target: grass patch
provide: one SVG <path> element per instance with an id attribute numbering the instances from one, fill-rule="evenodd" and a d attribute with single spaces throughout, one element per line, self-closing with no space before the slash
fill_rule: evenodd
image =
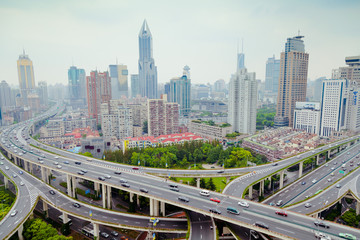
<path id="1" fill-rule="evenodd" d="M 226 184 L 226 177 L 213 177 L 212 180 L 216 187 L 216 191 L 220 192 L 225 188 Z M 182 180 L 184 184 L 187 184 L 192 182 L 193 178 L 187 177 L 176 177 L 176 181 L 179 182 Z M 202 178 L 206 181 L 204 182 L 208 182 L 210 178 L 209 177 L 207 178 Z"/>

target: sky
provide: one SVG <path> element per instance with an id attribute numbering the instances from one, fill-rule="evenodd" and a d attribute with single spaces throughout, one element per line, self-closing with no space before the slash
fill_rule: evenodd
<path id="1" fill-rule="evenodd" d="M 265 75 L 266 60 L 274 55 L 278 59 L 285 46 L 286 39 L 297 35 L 299 30 L 304 37 L 305 49 L 309 54 L 309 65 L 308 78 L 312 80 L 322 76 L 330 78 L 332 69 L 345 65 L 345 57 L 360 55 L 360 26 L 359 21 L 360 1 L 354 0 L 305 0 L 301 1 L 295 0 L 274 1 L 262 0 L 253 1 L 233 0 L 215 1 L 211 0 L 183 1 L 91 0 L 64 0 L 60 1 L 50 0 L 0 0 L 0 81 L 4 80 L 13 85 L 18 85 L 17 67 L 16 61 L 24 49 L 33 62 L 36 85 L 40 81 L 46 81 L 48 85 L 58 83 L 67 84 L 67 70 L 72 65 L 85 69 L 87 75 L 91 70 L 106 71 L 109 65 L 119 63 L 127 65 L 130 74 L 136 74 L 138 70 L 138 35 L 144 19 L 146 19 L 153 37 L 153 54 L 158 71 L 158 83 L 168 82 L 171 78 L 181 76 L 183 67 L 189 65 L 192 83 L 213 83 L 219 79 L 224 79 L 227 83 L 236 69 L 236 55 L 243 39 L 243 48 L 245 55 L 245 65 L 249 72 L 256 72 L 256 78 L 264 81 Z"/>

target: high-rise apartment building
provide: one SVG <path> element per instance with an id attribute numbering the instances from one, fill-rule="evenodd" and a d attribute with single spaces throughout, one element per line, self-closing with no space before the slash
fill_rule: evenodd
<path id="1" fill-rule="evenodd" d="M 40 100 L 40 104 L 47 105 L 48 105 L 48 98 L 47 83 L 44 81 L 40 81 L 39 83 L 38 81 L 37 95 L 38 95 Z"/>
<path id="2" fill-rule="evenodd" d="M 174 78 L 170 80 L 170 89 L 168 97 L 169 98 L 169 102 L 175 102 L 179 104 L 180 110 L 180 114 L 187 117 L 191 110 L 191 83 L 189 69 L 191 69 L 187 66 L 185 66 L 184 69 L 183 76 L 179 78 Z"/>
<path id="3" fill-rule="evenodd" d="M 138 63 L 139 77 L 139 84 L 141 96 L 145 96 L 150 99 L 156 99 L 158 95 L 157 86 L 158 88 L 157 73 L 157 68 L 154 61 L 153 56 L 153 52 L 152 35 L 148 26 L 148 25 L 145 19 L 139 33 L 139 59 Z"/>
<path id="4" fill-rule="evenodd" d="M 280 65 L 280 61 L 279 59 L 275 59 L 275 56 L 271 57 L 273 58 L 268 58 L 267 62 L 266 63 L 266 67 L 265 86 L 265 91 L 269 92 L 267 93 L 277 94 L 278 90 L 279 78 Z"/>
<path id="5" fill-rule="evenodd" d="M 303 36 L 297 36 L 287 39 L 285 46 L 285 51 L 281 53 L 280 64 L 279 82 L 277 102 L 277 112 L 274 121 L 276 126 L 280 127 L 283 126 L 288 126 L 292 127 L 293 123 L 293 116 L 296 102 L 305 102 L 306 100 L 307 79 L 309 54 L 305 52 L 305 48 L 303 40 L 302 41 Z"/>
<path id="6" fill-rule="evenodd" d="M 23 99 L 24 103 L 27 103 L 27 96 L 28 94 L 33 92 L 35 88 L 35 80 L 34 75 L 33 64 L 28 55 L 25 54 L 25 51 L 23 51 L 23 54 L 19 56 L 19 58 L 17 62 L 18 75 L 20 92 L 21 92 L 21 96 Z"/>
<path id="7" fill-rule="evenodd" d="M 71 66 L 68 70 L 68 87 L 69 97 L 72 105 L 84 105 L 86 101 L 86 77 L 85 70 L 83 69 L 78 68 L 75 66 Z"/>
<path id="8" fill-rule="evenodd" d="M 7 82 L 3 80 L 0 84 L 0 108 L 4 110 L 5 109 L 8 107 L 12 106 L 11 99 L 11 89 Z"/>
<path id="9" fill-rule="evenodd" d="M 141 95 L 140 90 L 139 75 L 137 74 L 132 74 L 131 77 L 131 97 L 134 98 L 138 95 Z"/>
<path id="10" fill-rule="evenodd" d="M 88 109 L 89 117 L 97 119 L 97 123 L 101 122 L 100 121 L 99 117 L 100 113 L 100 108 L 102 103 L 109 103 L 111 99 L 111 81 L 108 72 L 104 72 L 92 71 L 89 76 L 86 77 L 87 85 L 87 95 Z"/>
<path id="11" fill-rule="evenodd" d="M 294 129 L 297 129 L 304 130 L 309 133 L 317 134 L 319 133 L 320 119 L 321 114 L 320 107 L 320 103 L 318 102 L 296 102 L 296 106 L 294 112 L 294 124 L 293 122 Z"/>
<path id="12" fill-rule="evenodd" d="M 164 99 L 148 99 L 148 135 L 157 137 L 161 135 L 178 133 L 179 123 L 179 105 L 176 103 L 169 103 Z"/>
<path id="13" fill-rule="evenodd" d="M 109 65 L 109 69 L 110 73 L 112 90 L 112 98 L 115 99 L 119 99 L 123 96 L 128 97 L 128 73 L 127 66 L 125 65 L 119 64 L 121 65 Z"/>
<path id="14" fill-rule="evenodd" d="M 346 79 L 353 80 L 360 84 L 360 56 L 351 56 L 345 58 L 345 61 L 348 66 L 349 67 L 341 67 L 337 69 L 334 69 L 332 73 L 332 78 L 335 79 Z"/>
<path id="15" fill-rule="evenodd" d="M 238 70 L 231 78 L 229 88 L 229 94 L 228 117 L 228 121 L 232 126 L 234 131 L 236 131 L 240 133 L 253 134 L 256 132 L 256 120 L 257 98 L 257 81 L 254 73 L 248 73 L 246 67 Z"/>

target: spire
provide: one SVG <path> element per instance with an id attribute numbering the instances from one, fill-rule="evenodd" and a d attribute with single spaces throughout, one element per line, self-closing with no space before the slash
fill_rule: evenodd
<path id="1" fill-rule="evenodd" d="M 146 35 L 150 35 L 151 37 L 151 33 L 146 20 L 145 18 L 143 24 L 139 33 L 139 36 Z"/>

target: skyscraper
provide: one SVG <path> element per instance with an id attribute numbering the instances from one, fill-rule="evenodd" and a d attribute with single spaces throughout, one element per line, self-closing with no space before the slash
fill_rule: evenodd
<path id="1" fill-rule="evenodd" d="M 292 127 L 293 123 L 293 116 L 296 102 L 302 102 L 306 101 L 307 76 L 308 70 L 308 64 L 309 54 L 305 52 L 304 42 L 302 41 L 303 36 L 296 36 L 292 38 L 288 38 L 285 47 L 285 51 L 281 53 L 279 80 L 277 107 L 277 110 L 275 118 L 275 126 L 279 127 L 284 126 L 288 126 Z"/>
<path id="2" fill-rule="evenodd" d="M 0 84 L 0 108 L 3 109 L 3 110 L 12 105 L 11 102 L 11 89 L 7 82 L 3 80 Z"/>
<path id="3" fill-rule="evenodd" d="M 360 84 L 360 56 L 351 56 L 345 58 L 345 61 L 348 66 L 349 67 L 341 67 L 338 69 L 334 69 L 332 74 L 332 78 L 335 79 L 346 79 L 353 80 Z"/>
<path id="4" fill-rule="evenodd" d="M 191 110 L 190 101 L 191 103 L 191 83 L 189 70 L 191 69 L 187 66 L 184 66 L 183 76 L 179 78 L 174 78 L 170 80 L 170 89 L 168 99 L 169 97 L 169 102 L 175 102 L 179 104 L 180 106 L 180 114 L 187 117 Z"/>
<path id="5" fill-rule="evenodd" d="M 86 97 L 85 91 L 86 87 L 85 78 L 86 78 L 84 69 L 80 69 L 75 66 L 71 66 L 68 70 L 68 83 L 69 97 L 72 105 L 77 104 L 79 104 L 84 105 Z"/>
<path id="6" fill-rule="evenodd" d="M 245 68 L 245 63 L 244 65 L 245 57 L 244 53 L 238 53 L 237 56 L 237 70 L 239 70 Z"/>
<path id="7" fill-rule="evenodd" d="M 134 98 L 138 95 L 140 95 L 140 93 L 141 95 L 140 90 L 139 75 L 137 74 L 132 74 L 131 77 L 131 97 Z"/>
<path id="8" fill-rule="evenodd" d="M 268 58 L 267 62 L 266 63 L 266 67 L 265 86 L 265 90 L 269 93 L 277 94 L 278 90 L 279 76 L 280 65 L 280 61 L 279 59 L 275 59 L 275 56 L 271 57 L 273 58 Z"/>
<path id="9" fill-rule="evenodd" d="M 48 105 L 48 98 L 47 83 L 45 81 L 42 81 L 38 82 L 38 84 L 37 94 L 38 94 L 40 100 L 40 104 L 47 105 Z"/>
<path id="10" fill-rule="evenodd" d="M 23 103 L 27 103 L 27 95 L 35 90 L 35 82 L 34 75 L 33 64 L 29 57 L 25 53 L 23 50 L 23 54 L 19 56 L 19 58 L 17 62 L 18 75 L 20 92 L 21 92 L 21 96 L 25 102 Z"/>
<path id="11" fill-rule="evenodd" d="M 121 65 L 109 65 L 110 75 L 111 79 L 112 93 L 112 98 L 115 99 L 119 99 L 123 96 L 129 97 L 128 96 L 128 73 L 127 66 L 125 65 L 119 64 Z"/>
<path id="12" fill-rule="evenodd" d="M 152 36 L 146 20 L 144 20 L 143 24 L 139 33 L 139 59 L 138 63 L 139 77 L 139 84 L 141 96 L 145 96 L 151 99 L 156 99 L 158 94 L 157 89 L 157 68 L 155 65 L 153 57 L 153 51 Z"/>

